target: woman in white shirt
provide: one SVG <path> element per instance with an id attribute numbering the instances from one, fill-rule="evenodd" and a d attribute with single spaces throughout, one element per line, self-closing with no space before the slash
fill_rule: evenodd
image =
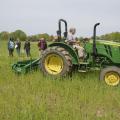
<path id="1" fill-rule="evenodd" d="M 75 28 L 70 28 L 69 33 L 67 38 L 67 42 L 68 42 L 70 46 L 71 44 L 74 49 L 77 49 L 78 53 L 78 55 L 80 59 L 84 57 L 84 48 L 81 46 L 79 44 L 76 40 L 74 34 L 75 36 L 76 30 Z"/>

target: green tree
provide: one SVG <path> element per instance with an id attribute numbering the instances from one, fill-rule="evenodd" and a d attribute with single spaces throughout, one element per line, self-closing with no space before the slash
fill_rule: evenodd
<path id="1" fill-rule="evenodd" d="M 33 36 L 29 36 L 28 35 L 27 40 L 34 42 L 39 40 L 38 39 L 37 35 L 31 35 Z"/>
<path id="2" fill-rule="evenodd" d="M 27 38 L 27 37 L 26 33 L 21 30 L 16 30 L 16 31 L 11 33 L 10 36 L 11 37 L 15 38 L 14 39 L 15 41 L 18 37 L 21 41 L 25 41 Z"/>
<path id="3" fill-rule="evenodd" d="M 48 42 L 50 38 L 50 37 L 47 33 L 43 33 L 45 34 L 38 34 L 38 39 L 43 38 L 45 38 Z"/>
<path id="4" fill-rule="evenodd" d="M 9 32 L 5 31 L 4 31 L 0 33 L 0 40 L 8 40 L 9 38 Z"/>
<path id="5" fill-rule="evenodd" d="M 105 40 L 111 41 L 120 42 L 120 32 L 114 32 L 100 36 L 100 39 Z"/>

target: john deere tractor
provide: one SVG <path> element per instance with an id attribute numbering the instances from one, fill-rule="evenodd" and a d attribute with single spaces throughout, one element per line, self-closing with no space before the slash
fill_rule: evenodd
<path id="1" fill-rule="evenodd" d="M 66 44 L 65 40 L 66 40 L 68 34 L 67 27 L 67 23 L 65 20 L 61 19 L 60 19 L 58 24 L 59 28 L 59 29 L 57 32 L 58 37 L 58 41 L 51 44 L 48 47 L 44 52 L 42 55 L 41 62 L 41 68 L 43 72 L 45 75 L 49 75 L 54 77 L 63 76 L 69 75 L 73 70 L 73 68 L 77 67 L 77 70 L 80 72 L 85 72 L 98 69 L 100 70 L 100 75 L 99 79 L 102 80 L 104 80 L 108 85 L 115 86 L 119 84 L 120 80 L 120 43 L 112 42 L 101 40 L 96 40 L 96 28 L 100 23 L 95 24 L 94 27 L 93 36 L 93 40 L 86 41 L 84 44 L 85 54 L 85 56 L 82 62 L 80 61 L 79 60 L 78 54 L 76 50 L 71 46 L 67 44 Z M 62 34 L 61 28 L 61 24 L 63 23 L 65 24 L 65 28 L 64 37 L 62 37 L 61 32 Z"/>

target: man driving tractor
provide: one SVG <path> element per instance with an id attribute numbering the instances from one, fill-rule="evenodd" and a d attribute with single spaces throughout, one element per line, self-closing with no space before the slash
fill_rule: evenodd
<path id="1" fill-rule="evenodd" d="M 84 57 L 84 49 L 81 45 L 80 47 L 80 42 L 76 40 L 75 36 L 74 36 L 76 32 L 76 29 L 74 28 L 70 28 L 69 30 L 69 34 L 68 34 L 66 42 L 68 42 L 68 44 L 72 46 L 72 47 L 78 51 L 79 60 L 80 59 Z"/>

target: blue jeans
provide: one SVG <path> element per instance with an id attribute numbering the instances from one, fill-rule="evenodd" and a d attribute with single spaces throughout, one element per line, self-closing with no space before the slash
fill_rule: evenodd
<path id="1" fill-rule="evenodd" d="M 26 52 L 28 58 L 30 55 L 30 49 L 26 49 Z"/>

